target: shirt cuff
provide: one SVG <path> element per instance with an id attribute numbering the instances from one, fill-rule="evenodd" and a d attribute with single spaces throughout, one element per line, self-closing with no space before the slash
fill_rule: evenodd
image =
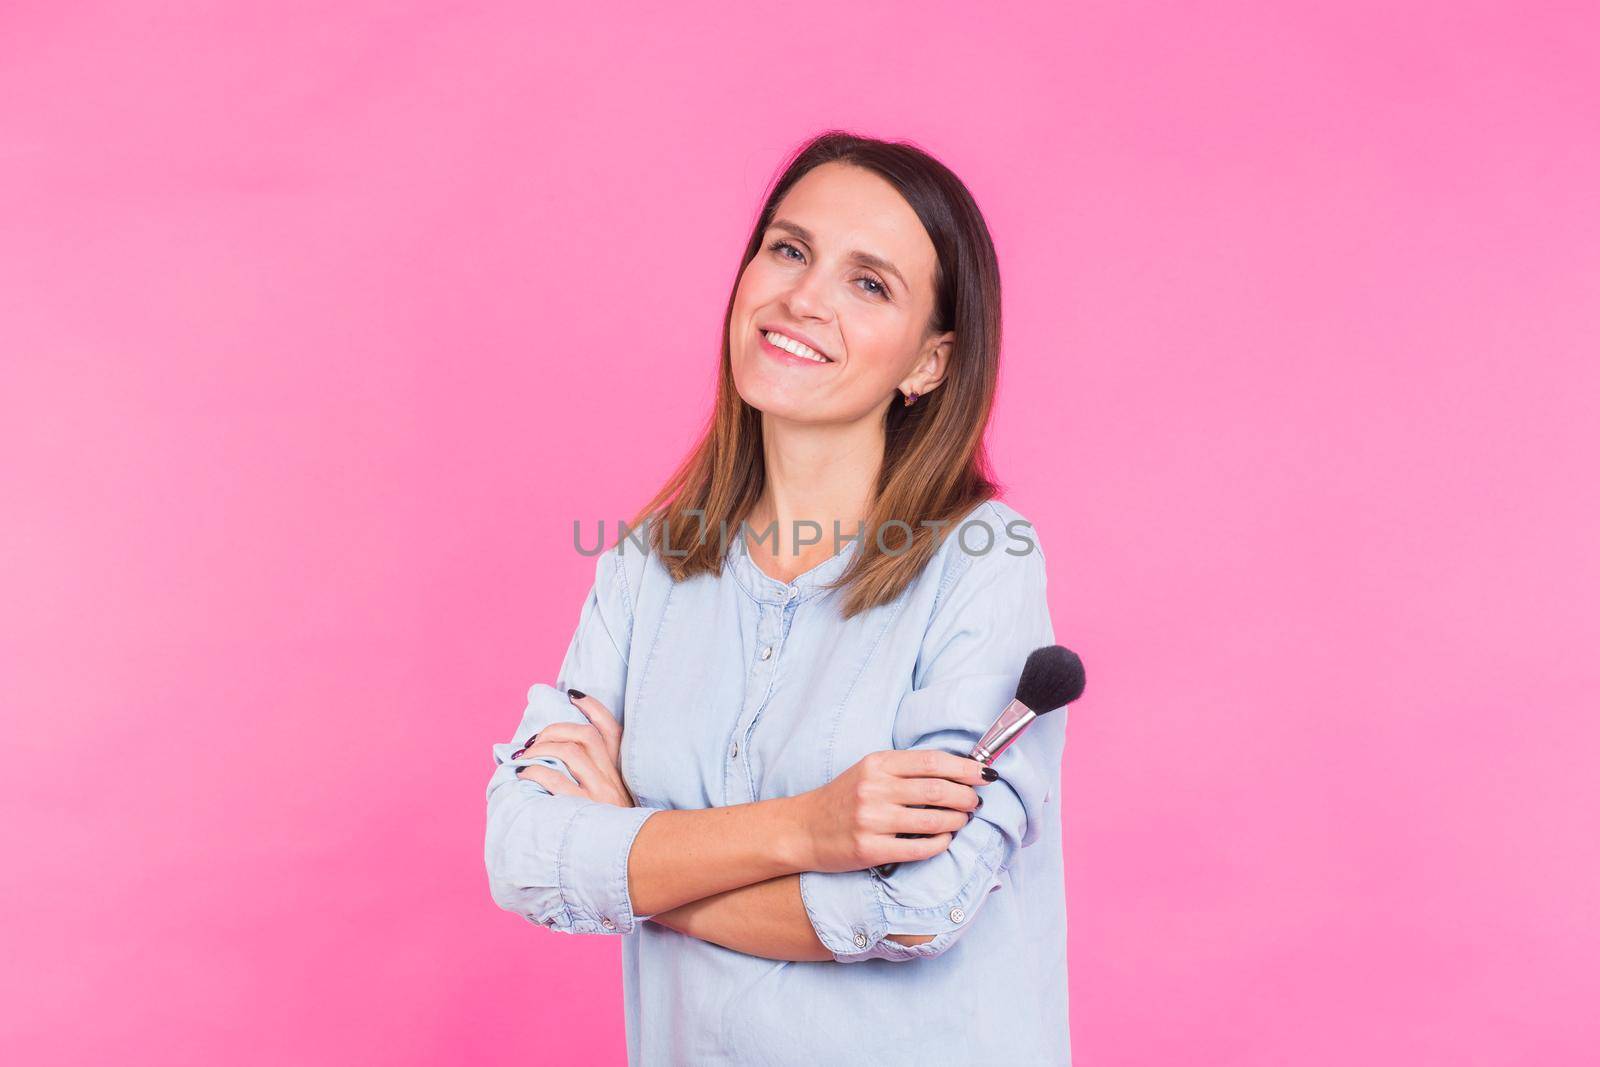
<path id="1" fill-rule="evenodd" d="M 948 950 L 967 929 L 989 893 L 1001 886 L 1005 839 L 998 829 L 982 819 L 974 819 L 958 834 L 950 849 L 926 860 L 901 864 L 894 874 L 880 879 L 872 869 L 838 873 L 805 872 L 800 875 L 801 896 L 817 936 L 838 962 L 856 962 L 868 959 L 903 961 L 936 957 Z M 933 936 L 931 941 L 907 946 L 886 937 L 890 933 Z"/>
<path id="2" fill-rule="evenodd" d="M 560 892 L 569 916 L 568 933 L 629 933 L 649 916 L 634 915 L 628 883 L 628 859 L 634 839 L 647 818 L 659 809 L 643 807 L 626 807 L 594 802 L 579 809 L 567 823 L 557 863 Z"/>
<path id="3" fill-rule="evenodd" d="M 1007 839 L 999 828 L 984 818 L 974 818 L 957 834 L 949 849 L 929 859 L 901 865 L 893 874 L 879 882 L 885 915 L 893 932 L 932 935 L 934 940 L 905 948 L 919 957 L 943 955 L 966 931 L 990 892 L 1001 888 Z"/>
<path id="4" fill-rule="evenodd" d="M 824 947 L 840 962 L 854 962 L 890 954 L 882 948 L 905 948 L 895 943 L 882 941 L 889 929 L 876 876 L 867 870 L 839 872 L 804 871 L 800 875 L 799 883 L 802 901 L 813 928 Z"/>

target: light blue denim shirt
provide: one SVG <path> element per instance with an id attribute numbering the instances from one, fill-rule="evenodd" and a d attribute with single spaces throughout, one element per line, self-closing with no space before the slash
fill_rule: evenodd
<path id="1" fill-rule="evenodd" d="M 871 751 L 935 747 L 964 755 L 1013 695 L 1028 652 L 1056 641 L 1046 602 L 1046 567 L 1037 532 L 1009 505 L 991 499 L 948 528 L 938 551 L 898 599 L 846 620 L 837 609 L 843 591 L 820 588 L 846 568 L 858 541 L 786 584 L 763 572 L 731 532 L 723 572 L 675 583 L 654 553 L 629 540 L 596 556 L 594 582 L 554 684 L 533 684 L 521 720 L 505 742 L 493 746 L 485 852 L 492 899 L 502 908 L 561 933 L 621 935 L 628 1058 L 637 1067 L 857 1064 L 1066 1064 L 1070 1063 L 1060 781 L 1068 708 L 1046 714 L 994 761 L 1000 780 L 978 787 L 984 803 L 943 852 L 880 877 L 871 870 L 801 873 L 801 897 L 815 932 L 834 960 L 785 962 L 740 953 L 653 923 L 632 910 L 627 877 L 629 849 L 643 822 L 659 809 L 697 809 L 791 796 L 823 786 Z M 588 722 L 565 696 L 570 687 L 599 699 L 622 722 L 621 768 L 639 806 L 626 808 L 549 792 L 516 772 L 533 761 L 567 772 L 560 759 L 510 756 L 530 735 L 552 722 Z M 909 947 L 885 938 L 890 933 L 934 935 L 929 943 Z M 882 537 L 892 551 L 904 533 L 891 528 Z"/>

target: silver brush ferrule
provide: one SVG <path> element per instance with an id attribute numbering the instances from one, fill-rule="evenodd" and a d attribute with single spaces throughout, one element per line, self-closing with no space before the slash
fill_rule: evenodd
<path id="1" fill-rule="evenodd" d="M 1016 738 L 1029 723 L 1038 717 L 1031 708 L 1014 698 L 1004 709 L 972 749 L 970 756 L 986 765 L 991 764 Z"/>

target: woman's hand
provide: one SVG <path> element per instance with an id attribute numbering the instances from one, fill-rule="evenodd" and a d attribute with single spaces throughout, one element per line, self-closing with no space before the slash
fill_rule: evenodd
<path id="1" fill-rule="evenodd" d="M 546 726 L 532 737 L 512 756 L 550 756 L 560 758 L 576 779 L 577 786 L 559 771 L 542 765 L 529 765 L 519 769 L 518 777 L 534 781 L 556 795 L 577 795 L 621 807 L 634 807 L 637 803 L 623 779 L 620 769 L 621 726 L 607 708 L 595 698 L 584 695 L 568 696 L 589 721 L 588 725 L 562 722 Z"/>
<path id="2" fill-rule="evenodd" d="M 892 862 L 906 862 L 930 858 L 948 847 L 955 833 L 969 821 L 972 813 L 982 802 L 974 788 L 986 783 L 983 765 L 974 759 L 929 748 L 871 752 L 827 785 L 800 795 L 809 843 L 808 869 L 825 872 L 858 870 Z M 897 838 L 896 833 L 928 834 L 925 838 Z"/>

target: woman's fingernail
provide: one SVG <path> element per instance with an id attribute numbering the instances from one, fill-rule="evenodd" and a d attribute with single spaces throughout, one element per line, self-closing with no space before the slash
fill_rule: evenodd
<path id="1" fill-rule="evenodd" d="M 516 759 L 522 757 L 524 750 L 520 748 L 513 752 L 511 758 Z"/>
<path id="2" fill-rule="evenodd" d="M 993 767 L 985 766 L 981 773 L 984 780 L 990 782 L 996 781 L 999 776 L 997 771 Z"/>
<path id="3" fill-rule="evenodd" d="M 579 699 L 583 698 L 587 695 L 578 689 L 568 689 L 568 695 L 570 699 Z"/>
<path id="4" fill-rule="evenodd" d="M 978 796 L 977 801 L 976 807 L 980 809 L 984 801 L 982 796 Z"/>

